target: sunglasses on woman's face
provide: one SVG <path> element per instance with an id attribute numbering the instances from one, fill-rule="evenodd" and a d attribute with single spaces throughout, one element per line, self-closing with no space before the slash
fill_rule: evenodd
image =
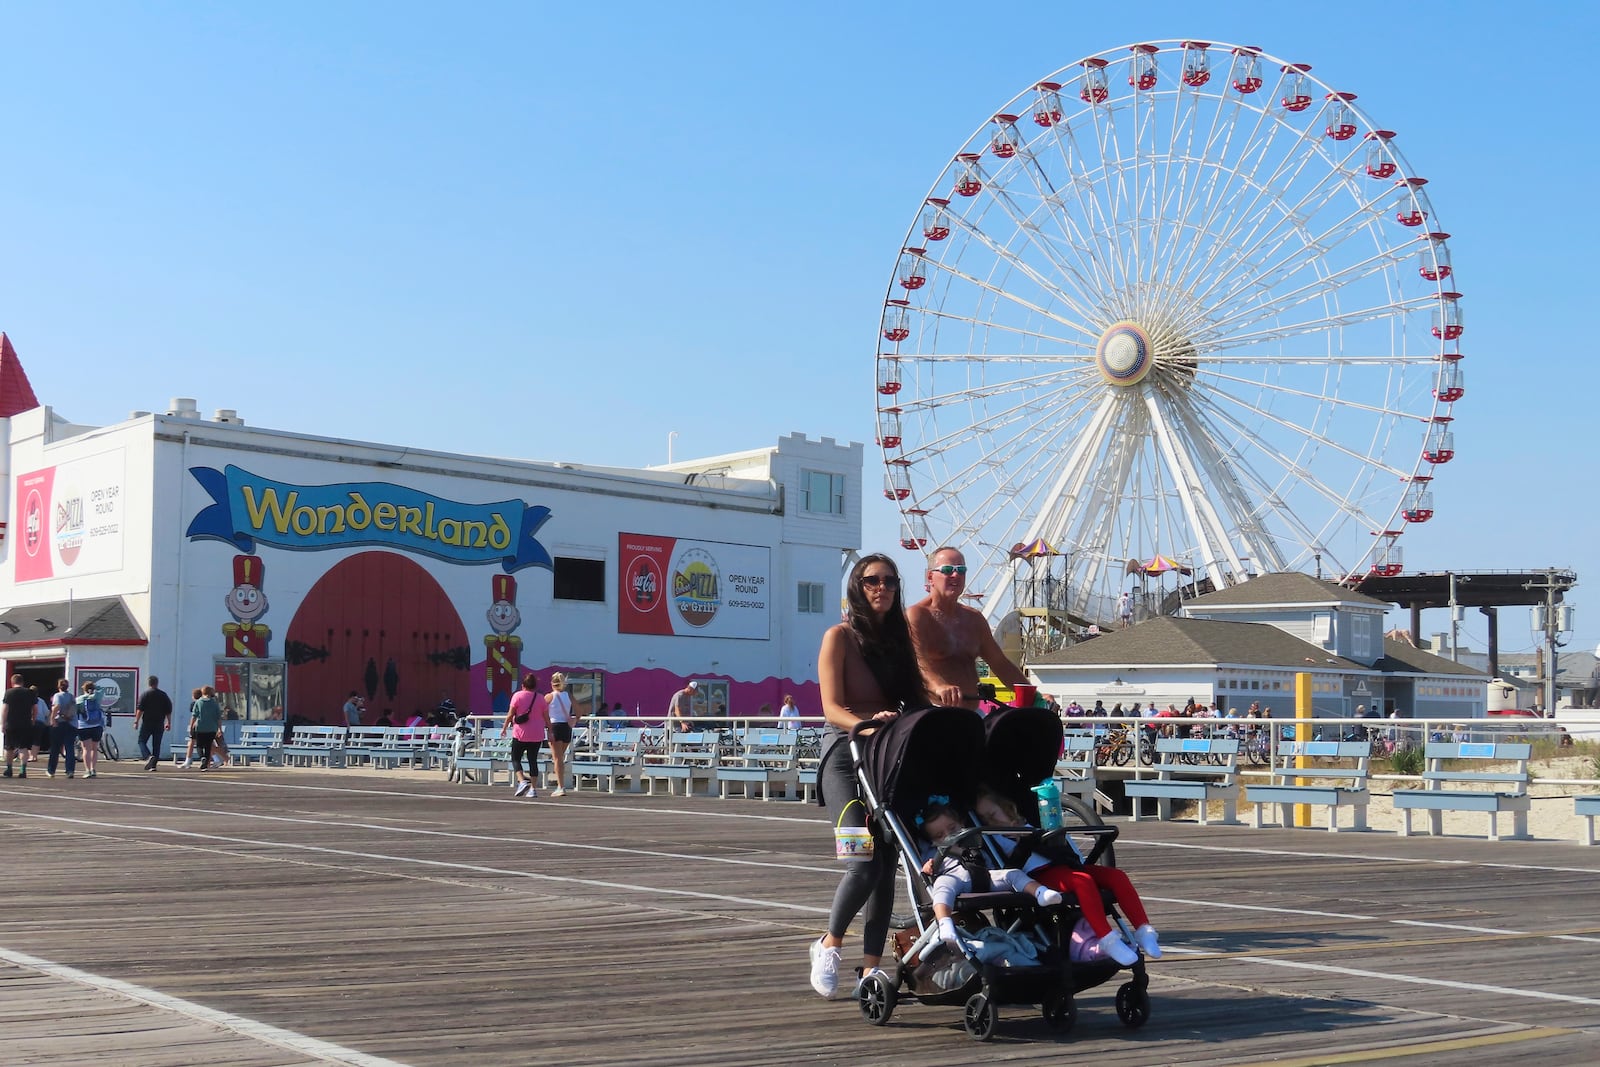
<path id="1" fill-rule="evenodd" d="M 950 565 L 946 564 L 932 569 L 938 573 L 945 576 L 958 575 L 965 575 L 968 568 L 964 565 Z"/>
<path id="2" fill-rule="evenodd" d="M 899 577 L 892 575 L 862 575 L 861 581 L 864 586 L 875 588 L 881 586 L 891 589 L 897 588 L 899 584 Z"/>

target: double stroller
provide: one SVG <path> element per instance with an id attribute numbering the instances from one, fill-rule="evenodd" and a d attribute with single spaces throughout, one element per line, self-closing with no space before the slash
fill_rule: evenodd
<path id="1" fill-rule="evenodd" d="M 1079 841 L 1084 863 L 1115 864 L 1113 844 L 1118 832 L 1073 798 L 1063 798 L 1064 828 L 1045 832 L 1032 827 L 978 827 L 971 814 L 980 784 L 1011 802 L 1020 813 L 1034 811 L 1037 799 L 1031 788 L 1052 776 L 1062 747 L 1063 727 L 1055 712 L 1045 708 L 1002 709 L 985 718 L 963 708 L 930 708 L 903 714 L 887 723 L 860 723 L 849 738 L 853 768 L 875 827 L 878 847 L 892 849 L 915 914 L 895 920 L 893 974 L 868 973 L 857 988 L 858 1007 L 868 1024 L 886 1025 L 902 997 L 933 1005 L 964 1005 L 963 1026 L 973 1040 L 990 1040 L 996 1029 L 999 1005 L 1038 1005 L 1047 1024 L 1064 1033 L 1076 1023 L 1075 995 L 1113 979 L 1122 968 L 1109 958 L 1074 963 L 1069 948 L 1080 911 L 1071 895 L 1060 905 L 1041 905 L 1029 894 L 1007 891 L 966 892 L 956 897 L 953 917 L 961 934 L 955 947 L 939 939 L 930 892 L 932 877 L 923 873 L 918 839 L 910 829 L 933 797 L 966 814 L 969 827 L 933 844 L 940 859 L 951 856 L 979 874 L 973 889 L 983 889 L 985 870 L 1018 866 L 1030 852 L 1053 861 L 1078 862 L 1067 836 Z M 1118 1016 L 1126 1026 L 1140 1027 L 1149 1017 L 1148 975 L 1141 955 L 1115 996 Z M 1114 923 L 1124 923 L 1107 897 L 1106 910 Z M 1002 954 L 1008 944 L 1022 951 Z"/>

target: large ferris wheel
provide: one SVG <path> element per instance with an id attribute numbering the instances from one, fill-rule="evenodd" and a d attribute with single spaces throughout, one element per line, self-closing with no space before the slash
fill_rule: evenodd
<path id="1" fill-rule="evenodd" d="M 1425 187 L 1397 149 L 1394 132 L 1374 126 L 1350 94 L 1319 82 L 1308 65 L 1274 59 L 1255 47 L 1172 40 L 1107 50 L 1050 75 L 997 109 L 954 155 L 921 204 L 899 254 L 880 325 L 876 371 L 877 421 L 887 496 L 901 507 L 903 547 L 961 546 L 973 571 L 968 584 L 993 619 L 1013 608 L 1013 550 L 1040 545 L 1061 563 L 1049 605 L 1079 624 L 1116 622 L 1120 593 L 1162 571 L 1179 574 L 1177 592 L 1220 588 L 1262 572 L 1313 568 L 1337 576 L 1400 572 L 1403 529 L 1432 517 L 1431 476 L 1453 456 L 1452 406 L 1463 394 L 1460 303 L 1446 243 Z"/>

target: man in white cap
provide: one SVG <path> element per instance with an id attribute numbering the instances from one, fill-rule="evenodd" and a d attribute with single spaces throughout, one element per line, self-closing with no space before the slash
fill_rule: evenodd
<path id="1" fill-rule="evenodd" d="M 669 703 L 668 714 L 669 719 L 678 721 L 670 723 L 672 729 L 678 731 L 687 731 L 692 728 L 689 720 L 693 714 L 693 696 L 698 687 L 697 681 L 690 680 L 681 690 L 674 693 Z"/>

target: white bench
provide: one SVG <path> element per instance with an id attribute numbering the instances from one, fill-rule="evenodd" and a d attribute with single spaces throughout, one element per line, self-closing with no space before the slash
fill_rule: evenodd
<path id="1" fill-rule="evenodd" d="M 783 785 L 787 797 L 794 800 L 799 790 L 798 751 L 798 737 L 796 731 L 780 728 L 747 728 L 737 732 L 735 754 L 723 758 L 716 767 L 715 776 L 723 799 L 728 799 L 730 785 L 739 784 L 743 796 L 749 799 L 752 785 L 760 784 L 763 801 L 770 801 L 772 785 Z"/>
<path id="2" fill-rule="evenodd" d="M 248 765 L 251 760 L 260 760 L 265 766 L 282 762 L 281 748 L 283 729 L 283 723 L 259 723 L 242 725 L 238 743 L 230 747 L 229 753 L 237 765 Z"/>
<path id="3" fill-rule="evenodd" d="M 1237 776 L 1238 739 L 1228 738 L 1160 738 L 1156 743 L 1158 776 L 1154 778 L 1133 778 L 1125 783 L 1125 793 L 1132 801 L 1133 821 L 1141 819 L 1141 798 L 1155 798 L 1158 802 L 1158 819 L 1171 820 L 1173 799 L 1197 803 L 1198 823 L 1208 825 L 1208 804 L 1214 800 L 1224 803 L 1223 824 L 1238 824 L 1237 807 L 1240 791 Z"/>
<path id="4" fill-rule="evenodd" d="M 1063 751 L 1057 762 L 1054 774 L 1062 794 L 1078 797 L 1087 806 L 1094 807 L 1096 787 L 1095 738 L 1092 732 L 1071 731 L 1065 734 Z"/>
<path id="5" fill-rule="evenodd" d="M 1527 743 L 1458 743 L 1430 742 L 1425 745 L 1427 767 L 1422 776 L 1424 788 L 1393 790 L 1393 806 L 1402 813 L 1401 836 L 1410 835 L 1412 810 L 1427 810 L 1431 835 L 1442 834 L 1442 815 L 1445 810 L 1485 812 L 1488 816 L 1488 840 L 1499 840 L 1498 814 L 1505 811 L 1513 814 L 1513 837 L 1528 838 L 1528 814 L 1532 805 L 1528 790 L 1532 780 L 1527 765 L 1532 746 Z M 1445 763 L 1450 760 L 1517 764 L 1514 771 L 1446 770 Z"/>
<path id="6" fill-rule="evenodd" d="M 404 763 L 417 767 L 426 761 L 426 744 L 430 727 L 352 727 L 345 741 L 344 750 L 347 766 L 354 760 L 363 760 L 374 766 L 392 767 Z"/>
<path id="7" fill-rule="evenodd" d="M 505 771 L 508 785 L 513 776 L 510 759 L 511 738 L 507 736 L 487 735 L 479 738 L 475 745 L 453 760 L 459 782 L 476 781 L 476 773 L 483 772 L 482 783 L 493 786 L 497 772 Z"/>
<path id="8" fill-rule="evenodd" d="M 1261 829 L 1263 809 L 1272 804 L 1279 804 L 1281 826 L 1293 826 L 1291 806 L 1297 804 L 1328 807 L 1328 831 L 1338 832 L 1338 809 L 1344 807 L 1352 808 L 1352 829 L 1364 831 L 1370 798 L 1368 780 L 1371 745 L 1365 741 L 1281 741 L 1270 773 L 1270 781 L 1264 784 L 1248 783 L 1245 797 L 1254 805 L 1253 826 Z M 1296 757 L 1341 761 L 1338 766 L 1296 767 Z"/>
<path id="9" fill-rule="evenodd" d="M 636 784 L 642 765 L 642 730 L 638 728 L 602 729 L 596 746 L 569 757 L 568 763 L 578 788 L 586 777 L 594 779 L 596 790 L 600 791 L 601 781 L 605 781 L 605 791 L 615 793 L 618 779 L 633 779 Z"/>
<path id="10" fill-rule="evenodd" d="M 1577 816 L 1584 817 L 1584 835 L 1581 843 L 1586 846 L 1593 846 L 1595 842 L 1595 818 L 1600 815 L 1600 795 L 1582 795 L 1574 798 L 1574 809 Z"/>
<path id="11" fill-rule="evenodd" d="M 684 796 L 692 795 L 694 780 L 704 778 L 708 784 L 714 779 L 720 758 L 719 746 L 720 736 L 716 730 L 668 733 L 663 753 L 645 753 L 641 775 L 647 780 L 647 793 L 653 796 L 657 779 L 666 781 L 669 795 L 676 795 L 676 781 L 684 782 Z"/>
<path id="12" fill-rule="evenodd" d="M 344 740 L 348 731 L 346 727 L 312 726 L 301 725 L 293 728 L 287 741 L 282 744 L 280 751 L 286 765 L 310 765 L 320 764 L 330 768 L 344 765 Z"/>

